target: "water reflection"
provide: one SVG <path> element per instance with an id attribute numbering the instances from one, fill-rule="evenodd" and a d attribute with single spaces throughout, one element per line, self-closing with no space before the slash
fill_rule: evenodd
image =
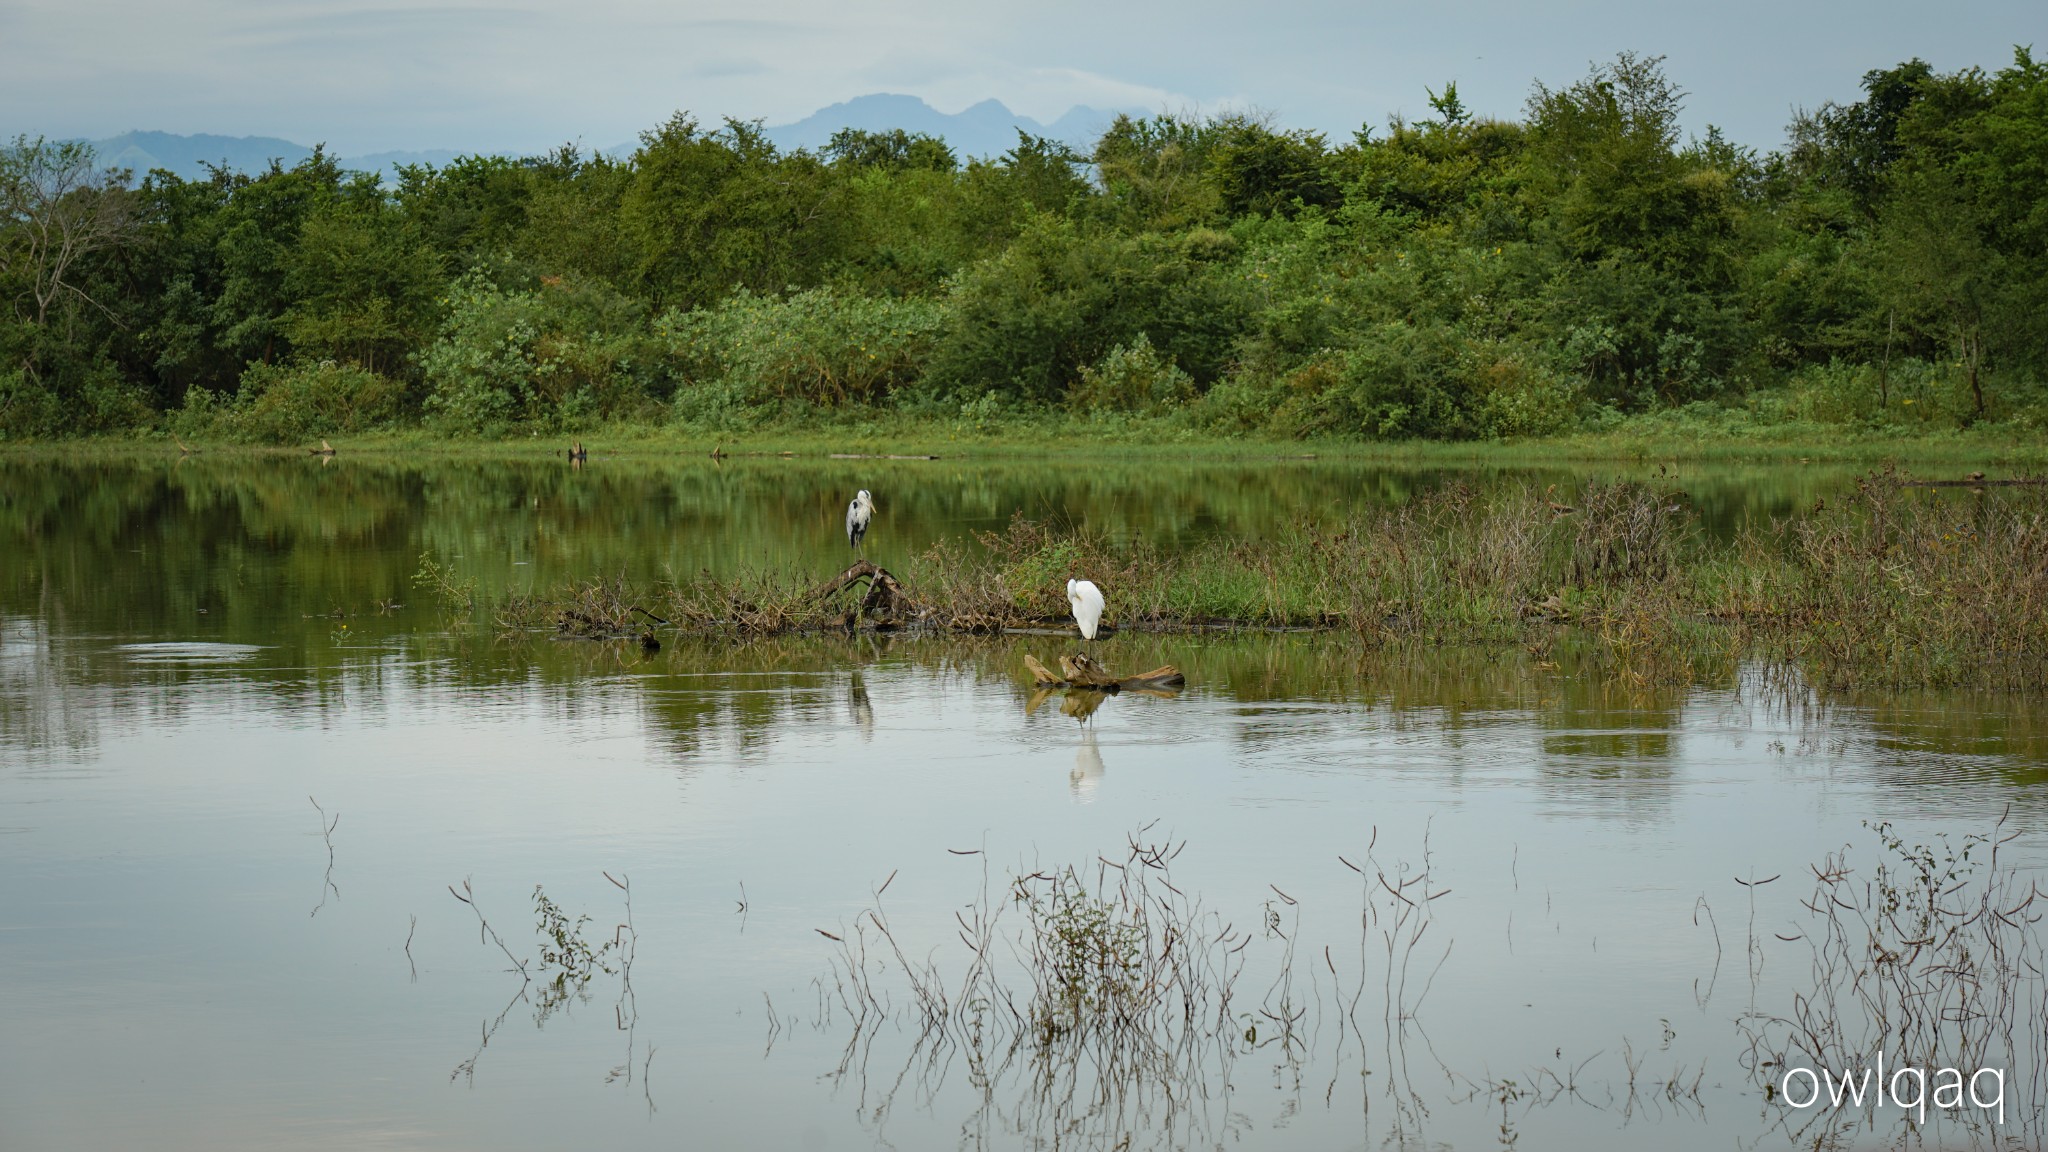
<path id="1" fill-rule="evenodd" d="M 1091 462 L 1088 468 L 1022 461 L 618 461 L 573 471 L 561 460 L 308 459 L 296 456 L 41 458 L 0 455 L 0 610 L 50 621 L 64 631 L 121 631 L 131 637 L 293 644 L 282 624 L 308 614 L 361 613 L 404 600 L 422 552 L 454 562 L 486 597 L 603 572 L 643 579 L 705 570 L 720 574 L 786 563 L 828 572 L 844 550 L 838 526 L 846 494 L 864 486 L 886 496 L 889 513 L 870 539 L 882 562 L 896 565 L 937 541 L 1002 527 L 1014 513 L 1083 525 L 1122 539 L 1141 536 L 1169 550 L 1220 534 L 1253 539 L 1298 519 L 1329 519 L 1364 504 L 1399 504 L 1446 483 L 1576 485 L 1586 477 L 1641 472 L 1632 466 L 1596 466 L 1584 470 L 1389 466 L 1365 461 L 1230 462 L 1159 459 Z M 1843 489 L 1852 474 L 1811 469 L 1692 469 L 1680 477 L 1711 532 L 1810 506 L 1816 494 Z"/>
<path id="2" fill-rule="evenodd" d="M 856 672 L 851 679 L 848 696 L 849 715 L 855 729 L 860 735 L 864 743 L 872 742 L 875 729 L 875 713 L 860 673 Z"/>
<path id="3" fill-rule="evenodd" d="M 1092 800 L 1104 776 L 1105 767 L 1097 742 L 1097 734 L 1094 728 L 1084 727 L 1076 750 L 1074 767 L 1069 776 L 1071 794 L 1076 800 L 1084 803 Z"/>
<path id="4" fill-rule="evenodd" d="M 1799 896 L 1787 882 L 1743 889 L 1728 877 L 1800 876 L 1844 843 L 1870 868 L 1868 821 L 1958 838 L 2010 810 L 2011 860 L 2037 872 L 2048 859 L 2048 710 L 2032 699 L 1933 693 L 1819 697 L 1776 668 L 1707 669 L 1685 687 L 1633 684 L 1567 652 L 1364 646 L 1343 635 L 1116 635 L 1100 647 L 1115 668 L 1181 667 L 1181 694 L 1040 692 L 1022 664 L 1033 640 L 822 637 L 636 645 L 453 629 L 432 605 L 410 604 L 410 576 L 428 548 L 496 589 L 590 573 L 841 558 L 836 520 L 854 480 L 887 498 L 870 546 L 903 549 L 1026 509 L 1180 541 L 1493 475 L 1335 465 L 1276 470 L 1116 465 L 1102 481 L 1066 469 L 893 465 L 404 464 L 291 458 L 0 466 L 0 957 L 15 994 L 0 1000 L 0 1100 L 9 1148 L 359 1146 L 546 1148 L 582 1144 L 993 1146 L 1498 1147 L 1773 1147 L 1781 1132 L 1731 1022 L 1818 989 Z M 1145 826 L 1192 845 L 1156 897 L 1199 902 L 1240 969 L 1229 1011 L 1206 1016 L 1195 1063 L 1100 1046 L 1079 1018 L 1034 1013 L 1037 985 L 962 996 L 986 912 L 1024 919 L 1010 882 L 1073 866 L 1087 883 L 1062 899 L 1037 881 L 1043 924 L 1079 925 L 1120 882 L 1127 836 Z M 842 942 L 866 940 L 876 1002 L 850 1049 L 851 1005 L 820 974 Z M 1827 480 L 1805 475 L 1691 489 L 1736 520 Z M 910 975 L 940 963 L 950 1024 L 928 1036 Z M 574 937 L 600 965 L 541 969 Z"/>
<path id="5" fill-rule="evenodd" d="M 1022 669 L 1032 639 L 683 641 L 649 657 L 635 646 L 444 633 L 374 621 L 309 658 L 285 645 L 139 649 L 123 638 L 52 638 L 33 620 L 0 625 L 1 760 L 0 903 L 0 955 L 34 993 L 0 1010 L 0 1024 L 63 1056 L 85 1036 L 51 1010 L 106 982 L 103 965 L 150 964 L 185 997 L 207 996 L 207 963 L 254 988 L 246 1010 L 347 1036 L 395 1066 L 379 1075 L 470 1086 L 476 1103 L 412 1102 L 435 1131 L 463 1129 L 487 1106 L 516 1117 L 569 1094 L 552 1082 L 607 1070 L 640 1078 L 634 1123 L 647 1124 L 651 1063 L 730 1102 L 655 1113 L 655 1121 L 777 1144 L 802 1141 L 776 1109 L 830 1134 L 853 1103 L 866 1135 L 900 1146 L 1116 1146 L 1125 1135 L 1292 1146 L 1427 1141 L 1467 1149 L 1524 1133 L 1546 1146 L 1722 1145 L 1767 1130 L 1727 1047 L 1732 1013 L 1801 972 L 1789 897 L 1759 896 L 1752 979 L 1717 976 L 1720 955 L 1745 956 L 1745 896 L 1726 876 L 1797 871 L 1877 817 L 1961 827 L 2010 802 L 2030 860 L 2044 859 L 2037 714 L 2013 700 L 1944 722 L 1939 698 L 1826 703 L 1751 669 L 1734 681 L 1651 691 L 1521 652 L 1365 652 L 1341 635 L 1118 636 L 1104 655 L 1123 668 L 1177 663 L 1190 679 L 1180 695 L 1066 693 L 1055 709 Z M 918 1046 L 919 1027 L 867 1026 L 849 1060 L 844 1015 L 792 1030 L 787 1006 L 811 995 L 816 964 L 880 888 L 886 922 L 915 966 L 954 936 L 960 862 L 1001 896 L 1008 878 L 1094 858 L 1125 829 L 1156 818 L 1197 845 L 1172 882 L 1251 939 L 1228 1028 L 1208 1029 L 1200 1080 L 1152 1077 L 1126 1092 L 959 1030 Z M 542 885 L 593 952 L 639 942 L 635 987 L 597 970 L 566 999 L 530 990 L 481 922 L 531 965 L 547 934 L 518 932 L 521 894 Z M 243 969 L 306 929 L 310 969 L 347 994 L 345 1018 Z M 159 901 L 193 918 L 201 940 L 234 940 L 225 959 L 155 922 Z M 774 1063 L 738 1060 L 735 1045 L 759 1045 L 760 993 L 773 996 Z M 177 898 L 119 870 L 132 848 L 170 885 L 231 899 Z M 68 921 L 79 908 L 136 936 L 129 947 Z M 35 766 L 63 763 L 118 783 L 81 789 Z M 311 1096 L 338 1101 L 363 1069 L 342 1065 Z M 276 900 L 240 889 L 287 860 Z M 175 1077 L 211 1113 L 233 1113 L 232 1102 Z M 636 908 L 599 875 L 631 867 Z M 844 1094 L 810 1102 L 820 1061 Z M 617 1136 L 616 1120 L 579 1110 L 578 1125 Z M 1412 920 L 1416 887 L 1450 893 Z M 19 1082 L 57 1093 L 32 1067 L 8 1066 Z M 900 987 L 886 1002 L 892 1017 L 919 1000 Z M 744 883 L 746 933 L 729 919 Z M 507 1147 L 549 1142 L 501 1130 Z"/>
<path id="6" fill-rule="evenodd" d="M 345 715 L 419 695 L 476 694 L 516 701 L 536 691 L 553 714 L 569 720 L 630 703 L 680 762 L 716 749 L 760 749 L 780 726 L 835 717 L 866 744 L 877 739 L 875 678 L 915 674 L 1004 686 L 1027 719 L 1058 700 L 1057 714 L 1085 727 L 1116 708 L 1174 699 L 1174 691 L 1137 689 L 1120 693 L 1032 687 L 1021 663 L 1029 639 L 768 638 L 741 643 L 681 638 L 651 655 L 633 644 L 408 630 L 424 614 L 365 620 L 345 631 L 328 625 L 299 644 L 256 645 L 214 641 L 56 642 L 35 619 L 0 617 L 0 747 L 33 763 L 89 758 L 105 730 L 176 725 L 227 695 L 244 707 L 281 716 Z M 1558 671 L 1526 653 L 1461 649 L 1368 653 L 1343 635 L 1128 636 L 1119 637 L 1117 660 L 1132 667 L 1171 662 L 1184 667 L 1193 693 L 1233 705 L 1227 737 L 1246 754 L 1285 753 L 1305 767 L 1355 764 L 1354 741 L 1413 736 L 1444 745 L 1476 768 L 1493 763 L 1526 719 L 1536 726 L 1533 762 L 1541 780 L 1563 796 L 1593 788 L 1607 801 L 1655 810 L 1680 772 L 1688 730 L 1749 725 L 1747 709 L 1771 707 L 1787 690 L 1764 676 L 1732 674 L 1725 682 L 1647 689 L 1583 668 Z M 2024 700 L 1924 694 L 1809 702 L 1784 714 L 1799 727 L 1791 745 L 1756 752 L 1849 755 L 1891 785 L 1941 787 L 1977 781 L 2024 788 L 2048 783 L 2048 725 L 2040 708 Z M 1170 724 L 1156 738 L 1178 738 Z"/>

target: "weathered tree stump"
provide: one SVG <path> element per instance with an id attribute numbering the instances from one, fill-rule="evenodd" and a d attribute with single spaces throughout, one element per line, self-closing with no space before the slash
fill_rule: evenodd
<path id="1" fill-rule="evenodd" d="M 879 618 L 894 617 L 906 613 L 913 604 L 898 578 L 869 560 L 862 559 L 816 589 L 814 599 L 826 599 L 863 580 L 867 580 L 867 590 L 853 618 L 864 616 Z"/>
<path id="2" fill-rule="evenodd" d="M 1170 690 L 1185 686 L 1185 677 L 1175 666 L 1166 665 L 1135 676 L 1117 677 L 1084 653 L 1060 657 L 1061 674 L 1055 675 L 1029 653 L 1023 659 L 1038 686 L 1075 688 L 1106 692 L 1117 692 L 1125 690 Z"/>

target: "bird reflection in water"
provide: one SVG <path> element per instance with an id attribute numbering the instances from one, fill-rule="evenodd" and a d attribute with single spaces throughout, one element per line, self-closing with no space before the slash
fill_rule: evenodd
<path id="1" fill-rule="evenodd" d="M 1084 727 L 1081 742 L 1076 751 L 1075 764 L 1070 774 L 1070 793 L 1077 802 L 1091 802 L 1105 772 L 1104 764 L 1097 743 L 1096 731 L 1091 727 Z"/>
<path id="2" fill-rule="evenodd" d="M 861 676 L 857 672 L 852 678 L 848 696 L 848 708 L 853 725 L 864 742 L 871 742 L 874 736 L 875 720 L 873 708 Z"/>

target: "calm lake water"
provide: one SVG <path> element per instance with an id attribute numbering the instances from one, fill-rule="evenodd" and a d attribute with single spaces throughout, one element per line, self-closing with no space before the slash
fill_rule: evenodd
<path id="1" fill-rule="evenodd" d="M 2006 829 L 2000 860 L 2048 883 L 2048 710 L 2041 699 L 1908 693 L 1819 701 L 1757 667 L 1684 689 L 1630 687 L 1568 658 L 1546 667 L 1521 650 L 1372 654 L 1341 635 L 1116 636 L 1098 649 L 1119 670 L 1178 663 L 1190 682 L 1178 696 L 1035 700 L 1021 661 L 1071 650 L 1064 638 L 681 641 L 658 651 L 513 637 L 452 623 L 409 586 L 428 551 L 495 594 L 577 577 L 795 565 L 826 575 L 846 558 L 837 523 L 854 488 L 871 487 L 881 509 L 868 551 L 899 570 L 931 542 L 1000 526 L 1019 510 L 1179 545 L 1464 483 L 1574 484 L 1612 471 L 1521 473 L 1307 461 L 1039 466 L 964 461 L 444 462 L 200 458 L 65 463 L 0 457 L 0 972 L 0 1148 L 371 1148 L 1790 1148 L 1832 1132 L 1839 1146 L 2038 1147 L 2047 1139 L 2039 980 L 2019 989 L 2018 1039 L 2001 1046 L 2004 1123 L 1971 1106 L 1915 1130 L 1898 1107 L 1794 1110 L 1764 1093 L 1751 1033 L 1816 989 L 1812 867 L 1836 851 L 1865 879 L 1890 855 L 1867 824 L 1889 823 L 1909 846 Z M 1029 995 L 1008 879 L 1070 865 L 1113 884 L 1130 839 L 1180 845 L 1170 884 L 1229 926 L 1230 1028 L 1199 1028 L 1180 1056 L 1119 1063 L 1132 1049 L 977 1048 L 963 1031 L 923 1035 L 911 983 L 870 926 L 877 901 L 904 956 L 959 988 L 973 965 L 960 925 L 1000 908 L 994 977 Z M 1711 532 L 1795 511 L 1851 482 L 1846 472 L 1680 470 Z M 536 889 L 613 971 L 556 991 Z M 866 976 L 887 1014 L 853 1017 L 841 942 L 868 940 Z"/>

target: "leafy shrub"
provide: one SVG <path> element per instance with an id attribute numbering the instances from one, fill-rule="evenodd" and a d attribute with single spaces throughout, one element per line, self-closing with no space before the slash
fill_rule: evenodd
<path id="1" fill-rule="evenodd" d="M 1191 407 L 1194 423 L 1221 434 L 1263 431 L 1296 437 L 1326 435 L 1383 439 L 1420 436 L 1443 439 L 1498 438 L 1555 434 L 1578 421 L 1584 397 L 1578 381 L 1548 366 L 1534 350 L 1487 341 L 1468 341 L 1446 328 L 1422 328 L 1397 323 L 1380 326 L 1350 349 L 1325 349 L 1270 379 L 1243 372 L 1208 392 Z"/>
<path id="2" fill-rule="evenodd" d="M 1832 363 L 1810 367 L 1796 374 L 1788 384 L 1785 405 L 1788 416 L 1818 423 L 1886 427 L 1959 427 L 1974 421 L 1974 402 L 1964 372 L 1954 364 L 1902 359 L 1883 365 Z M 1988 388 L 1993 419 L 2012 414 L 2005 387 Z M 2031 395 L 2026 389 L 2013 390 L 2022 401 Z"/>
<path id="3" fill-rule="evenodd" d="M 459 280 L 451 291 L 449 315 L 441 336 L 421 359 L 430 390 L 424 406 L 432 419 L 449 430 L 499 436 L 515 425 L 569 426 L 591 418 L 626 414 L 646 404 L 663 385 L 654 372 L 658 359 L 642 334 L 640 306 L 599 282 L 565 284 L 561 278 L 545 278 L 537 290 L 506 291 L 475 272 Z"/>
<path id="4" fill-rule="evenodd" d="M 144 390 L 124 380 L 116 367 L 101 359 L 64 367 L 63 380 L 58 385 L 42 381 L 19 369 L 0 373 L 0 440 L 86 434 L 145 426 L 152 422 L 155 415 Z"/>
<path id="5" fill-rule="evenodd" d="M 216 436 L 272 443 L 295 443 L 318 437 L 361 432 L 393 424 L 403 413 L 405 397 L 402 384 L 352 364 L 325 361 L 287 365 L 255 363 L 243 372 L 238 393 L 226 397 L 200 385 L 187 390 L 182 406 L 168 415 L 172 431 L 186 436 Z"/>
<path id="6" fill-rule="evenodd" d="M 930 300 L 874 298 L 820 288 L 780 297 L 738 291 L 710 309 L 667 313 L 657 322 L 657 337 L 667 350 L 671 368 L 679 382 L 674 402 L 678 418 L 693 422 L 737 419 L 751 406 L 823 406 L 882 402 L 914 383 L 922 373 L 943 317 L 943 306 Z"/>
<path id="7" fill-rule="evenodd" d="M 1583 400 L 1583 389 L 1579 381 L 1551 368 L 1530 352 L 1516 348 L 1493 350 L 1481 347 L 1468 350 L 1469 370 L 1475 396 L 1474 425 L 1476 433 L 1493 438 L 1553 435 L 1567 430 L 1577 421 Z"/>
<path id="8" fill-rule="evenodd" d="M 938 395 L 967 399 L 994 388 L 1010 400 L 1034 404 L 1058 404 L 1085 365 L 1097 363 L 1119 344 L 1130 345 L 1142 332 L 1200 385 L 1219 377 L 1247 316 L 1248 301 L 1225 265 L 1208 262 L 1229 252 L 1228 244 L 1149 235 L 1130 237 L 1083 229 L 1062 220 L 1037 219 L 999 256 L 975 263 L 954 279 L 947 297 L 948 313 L 925 382 Z"/>
<path id="9" fill-rule="evenodd" d="M 404 396 L 401 384 L 352 364 L 323 361 L 316 364 L 277 365 L 253 364 L 243 374 L 237 399 L 223 415 L 225 428 L 231 435 L 276 443 L 296 442 L 322 436 L 360 432 L 390 424 L 402 413 Z"/>
<path id="10" fill-rule="evenodd" d="M 49 389 L 19 370 L 0 373 L 0 439 L 21 439 L 56 434 L 60 429 L 62 409 L 57 396 Z"/>
<path id="11" fill-rule="evenodd" d="M 1157 413 L 1176 409 L 1194 396 L 1194 380 L 1152 345 L 1148 335 L 1141 332 L 1131 345 L 1118 344 L 1096 364 L 1081 368 L 1078 380 L 1069 388 L 1066 403 L 1076 413 L 1107 412 Z"/>

